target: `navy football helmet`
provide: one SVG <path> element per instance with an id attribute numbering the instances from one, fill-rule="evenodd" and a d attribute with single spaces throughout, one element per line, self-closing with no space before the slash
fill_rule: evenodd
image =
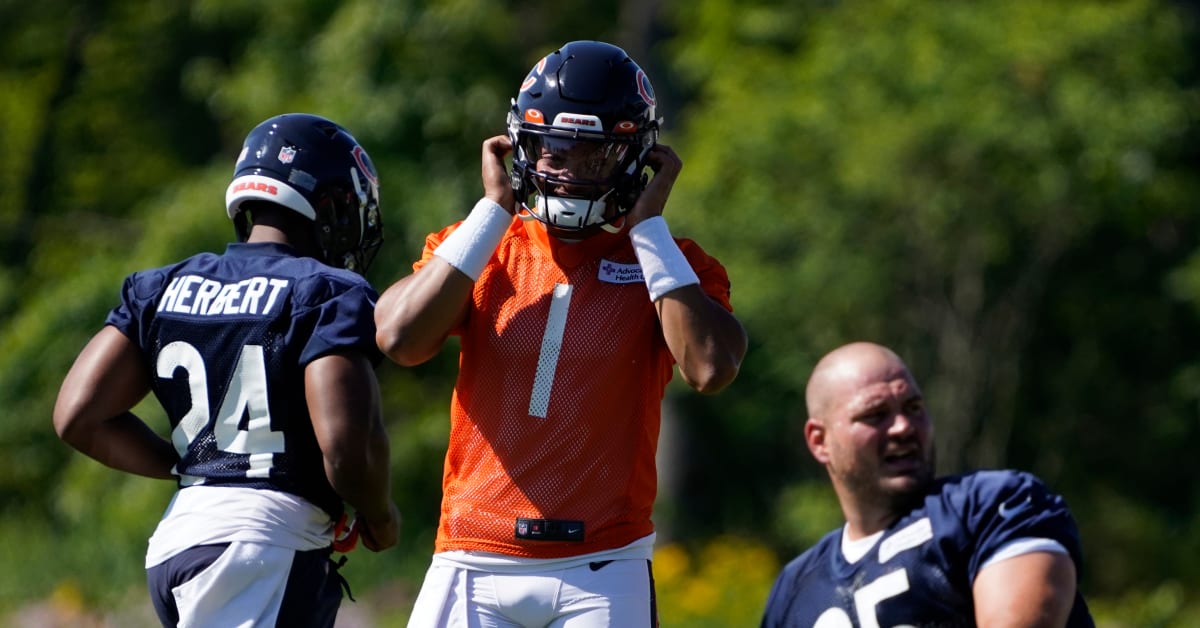
<path id="1" fill-rule="evenodd" d="M 284 206 L 313 221 L 324 263 L 364 274 L 382 242 L 382 221 L 380 212 L 378 176 L 367 153 L 347 130 L 330 120 L 312 114 L 293 113 L 275 116 L 261 123 L 247 135 L 226 195 L 227 212 L 234 223 L 239 242 L 249 237 L 250 223 L 241 205 L 246 201 L 263 200 Z"/>
<path id="2" fill-rule="evenodd" d="M 555 236 L 582 239 L 602 229 L 612 232 L 620 231 L 619 219 L 631 209 L 647 181 L 645 158 L 657 141 L 661 119 L 656 116 L 656 99 L 650 82 L 643 70 L 620 47 L 597 41 L 571 41 L 535 64 L 522 84 L 508 116 L 508 133 L 513 145 L 512 182 L 521 218 L 541 220 Z M 537 195 L 532 208 L 528 203 L 530 195 Z"/>

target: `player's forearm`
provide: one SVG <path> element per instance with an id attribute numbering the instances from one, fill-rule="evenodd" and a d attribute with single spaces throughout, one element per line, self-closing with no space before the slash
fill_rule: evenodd
<path id="1" fill-rule="evenodd" d="M 378 301 L 375 312 L 377 344 L 382 352 L 395 362 L 403 366 L 413 366 L 424 362 L 436 355 L 452 329 L 463 314 L 474 283 L 471 279 L 439 258 L 434 258 L 417 272 L 400 280 L 387 289 Z"/>
<path id="2" fill-rule="evenodd" d="M 66 426 L 59 433 L 62 440 L 81 452 L 109 467 L 135 474 L 158 479 L 174 479 L 171 470 L 178 461 L 178 456 L 170 442 L 159 436 L 137 417 L 128 411 L 116 417 L 77 428 Z"/>
<path id="3" fill-rule="evenodd" d="M 391 501 L 390 488 L 390 446 L 381 425 L 363 439 L 361 448 L 327 454 L 325 461 L 327 477 L 335 491 L 358 513 L 369 520 L 387 520 Z"/>
<path id="4" fill-rule="evenodd" d="M 716 393 L 728 386 L 736 377 L 747 349 L 747 336 L 740 322 L 729 312 L 704 294 L 698 285 L 689 285 L 671 291 L 657 301 L 656 305 L 667 343 L 686 383 L 697 391 L 706 394 Z"/>
<path id="5" fill-rule="evenodd" d="M 325 355 L 309 363 L 304 372 L 305 394 L 315 435 L 322 453 L 327 479 L 340 496 L 358 510 L 376 514 L 381 510 L 386 512 L 389 488 L 389 449 L 386 431 L 381 417 L 378 384 L 369 360 L 361 353 L 353 351 Z"/>
<path id="6" fill-rule="evenodd" d="M 709 394 L 721 391 L 735 378 L 746 350 L 746 335 L 739 322 L 727 311 L 703 292 L 700 279 L 660 214 L 636 223 L 629 231 L 629 237 L 643 274 L 649 296 L 655 307 L 669 348 L 686 383 L 699 392 Z"/>

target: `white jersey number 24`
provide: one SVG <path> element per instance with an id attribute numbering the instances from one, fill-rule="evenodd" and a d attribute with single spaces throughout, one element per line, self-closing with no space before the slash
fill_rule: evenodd
<path id="1" fill-rule="evenodd" d="M 205 363 L 199 351 L 188 342 L 176 341 L 165 346 L 159 354 L 156 365 L 158 378 L 172 378 L 179 367 L 186 371 L 192 404 L 172 432 L 172 443 L 180 456 L 185 455 L 191 443 L 203 429 L 211 424 L 217 447 L 222 451 L 249 456 L 250 468 L 246 473 L 247 477 L 268 477 L 274 453 L 286 450 L 282 432 L 272 431 L 267 391 L 267 381 L 263 348 L 259 345 L 247 345 L 243 347 L 218 412 L 212 416 L 208 401 L 208 381 Z M 199 484 L 200 478 L 182 476 L 182 485 Z M 248 419 L 245 429 L 238 426 L 244 414 Z"/>

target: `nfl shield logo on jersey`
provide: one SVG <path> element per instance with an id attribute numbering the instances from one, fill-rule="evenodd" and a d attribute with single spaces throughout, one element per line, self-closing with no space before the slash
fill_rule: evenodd
<path id="1" fill-rule="evenodd" d="M 283 146 L 278 155 L 279 161 L 284 164 L 288 164 L 292 162 L 296 154 L 296 149 L 289 146 Z"/>
<path id="2" fill-rule="evenodd" d="M 528 523 L 524 521 L 519 521 L 517 524 L 517 531 L 519 535 L 528 535 Z"/>

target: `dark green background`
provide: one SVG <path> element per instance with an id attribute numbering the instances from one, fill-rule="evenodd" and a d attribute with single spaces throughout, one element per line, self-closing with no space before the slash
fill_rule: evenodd
<path id="1" fill-rule="evenodd" d="M 481 193 L 478 161 L 482 139 L 502 131 L 510 97 L 538 58 L 570 39 L 600 38 L 622 45 L 650 72 L 666 122 L 664 137 L 686 163 L 666 213 L 675 234 L 695 238 L 731 271 L 734 304 L 752 342 L 740 378 L 720 397 L 702 398 L 672 384 L 661 459 L 660 541 L 701 553 L 722 538 L 752 544 L 771 570 L 839 521 L 822 475 L 800 441 L 804 381 L 817 357 L 842 342 L 869 338 L 902 352 L 925 388 L 937 424 L 942 471 L 1013 465 L 1037 473 L 1064 494 L 1078 517 L 1087 555 L 1083 586 L 1104 626 L 1180 626 L 1200 624 L 1200 477 L 1190 464 L 1200 455 L 1200 279 L 1197 30 L 1195 4 L 1155 0 L 1077 1 L 989 0 L 980 2 L 759 0 L 509 2 L 500 0 L 75 2 L 0 0 L 0 560 L 0 615 L 11 623 L 97 616 L 116 626 L 145 621 L 142 552 L 172 487 L 107 470 L 59 443 L 49 422 L 57 388 L 76 353 L 102 323 L 125 274 L 203 250 L 219 251 L 232 236 L 222 199 L 243 136 L 256 122 L 286 110 L 320 113 L 345 124 L 368 149 L 380 171 L 387 243 L 369 276 L 380 289 L 407 272 L 426 234 L 464 215 Z M 402 622 L 431 550 L 456 353 L 451 349 L 417 369 L 380 367 L 394 457 L 396 497 L 406 517 L 401 547 L 379 556 L 357 551 L 346 568 L 368 626 Z M 769 583 L 756 582 L 725 611 L 664 613 L 663 625 L 755 625 Z M 710 591 L 740 591 L 736 569 L 729 580 L 702 574 Z M 166 423 L 149 400 L 138 411 L 155 426 Z"/>

